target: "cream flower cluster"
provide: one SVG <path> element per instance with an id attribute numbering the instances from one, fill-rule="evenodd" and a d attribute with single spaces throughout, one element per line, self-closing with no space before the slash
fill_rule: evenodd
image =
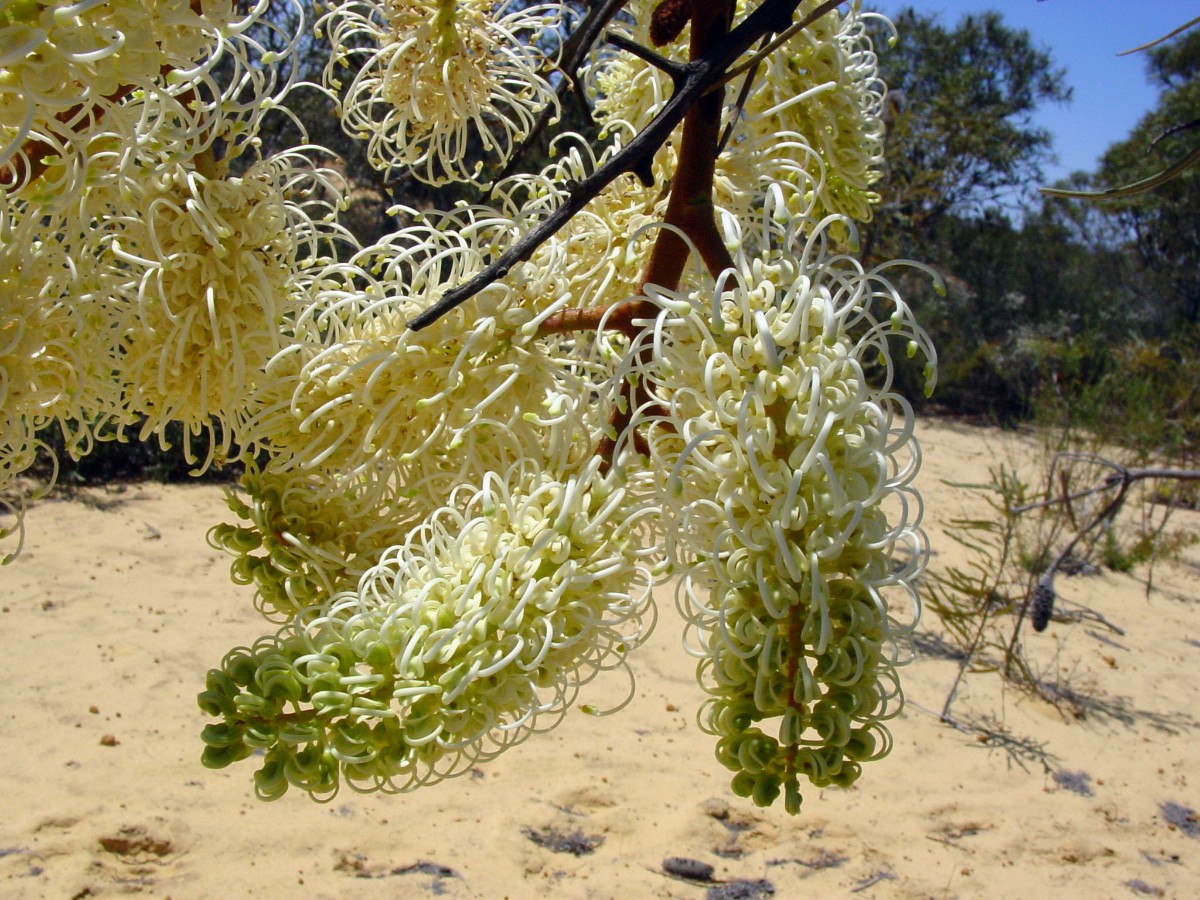
<path id="1" fill-rule="evenodd" d="M 733 790 L 765 807 L 783 792 L 789 812 L 800 809 L 800 775 L 820 786 L 853 783 L 862 762 L 879 757 L 891 743 L 882 721 L 897 712 L 901 698 L 894 668 L 907 626 L 896 617 L 915 619 L 917 596 L 911 580 L 924 561 L 919 498 L 910 485 L 918 460 L 911 409 L 890 390 L 890 340 L 902 339 L 933 362 L 933 350 L 895 290 L 879 271 L 865 271 L 851 258 L 830 253 L 826 223 L 807 237 L 773 223 L 770 204 L 761 234 L 742 234 L 734 219 L 727 220 L 727 236 L 737 262 L 710 286 L 684 294 L 652 292 L 664 310 L 632 356 L 649 388 L 652 464 L 670 474 L 662 488 L 673 555 L 680 570 L 679 606 L 690 627 L 688 643 L 701 660 L 697 674 L 710 697 L 701 716 L 705 729 L 718 737 L 717 758 L 734 772 Z M 892 607 L 898 600 L 910 607 L 904 615 Z"/>
<path id="2" fill-rule="evenodd" d="M 335 49 L 324 74 L 327 86 L 340 90 L 339 70 L 346 67 L 355 73 L 342 102 L 342 124 L 349 135 L 367 140 L 370 160 L 379 168 L 405 167 L 430 184 L 478 178 L 484 161 L 476 158 L 472 146 L 477 141 L 488 160 L 503 162 L 529 131 L 541 108 L 558 107 L 558 99 L 545 71 L 553 62 L 543 54 L 544 37 L 558 26 L 563 10 L 558 4 L 530 5 L 503 0 L 353 0 L 333 3 L 322 22 Z"/>
<path id="3" fill-rule="evenodd" d="M 33 464 L 41 446 L 36 430 L 57 419 L 64 427 L 68 445 L 76 449 L 82 438 L 77 431 L 83 374 L 87 372 L 88 348 L 80 339 L 82 330 L 79 311 L 63 301 L 62 294 L 74 273 L 73 261 L 62 245 L 52 237 L 39 234 L 33 223 L 14 216 L 7 204 L 0 209 L 0 493 L 12 490 L 15 478 Z M 20 550 L 22 522 L 19 503 L 0 498 L 3 510 L 14 517 L 11 526 L 0 526 L 0 538 L 15 537 L 12 548 L 3 556 L 6 562 Z"/>
<path id="4" fill-rule="evenodd" d="M 320 475 L 293 471 L 280 472 L 269 466 L 262 470 L 251 464 L 240 482 L 247 499 L 231 491 L 226 501 L 239 520 L 237 524 L 222 523 L 209 530 L 209 544 L 232 555 L 231 578 L 235 584 L 254 586 L 256 606 L 268 621 L 287 621 L 306 609 L 321 604 L 338 591 L 352 589 L 361 575 L 379 560 L 388 548 L 399 545 L 419 519 L 421 507 L 394 493 L 367 496 L 347 490 L 334 494 Z"/>
<path id="5" fill-rule="evenodd" d="M 466 206 L 449 214 L 401 211 L 415 222 L 408 228 L 346 262 L 326 266 L 308 293 L 309 302 L 293 316 L 289 340 L 267 364 L 238 429 L 239 440 L 268 462 L 242 479 L 247 499 L 232 497 L 229 504 L 242 522 L 220 525 L 210 533 L 210 542 L 234 555 L 233 580 L 255 586 L 258 605 L 267 615 L 289 617 L 349 587 L 462 483 L 475 483 L 522 460 L 554 470 L 583 464 L 599 437 L 591 399 L 606 392 L 611 372 L 577 355 L 574 339 L 542 339 L 535 329 L 537 305 L 546 305 L 543 316 L 563 307 L 566 297 L 555 299 L 554 272 L 527 265 L 521 289 L 497 285 L 471 304 L 417 333 L 406 328 L 406 318 L 424 308 L 451 283 L 479 271 L 487 251 L 508 242 L 521 225 L 493 210 Z"/>
<path id="6" fill-rule="evenodd" d="M 106 107 L 118 102 L 123 91 L 132 86 L 142 87 L 156 78 L 169 57 L 163 43 L 188 20 L 198 36 L 203 33 L 203 20 L 190 9 L 188 0 L 155 3 L 84 0 L 74 3 L 48 3 L 28 1 L 8 3 L 0 15 L 0 60 L 3 64 L 0 95 L 0 138 L 4 145 L 0 161 L 7 161 L 32 134 L 52 140 L 71 135 L 73 120 L 96 116 Z"/>
<path id="7" fill-rule="evenodd" d="M 518 302 L 525 295 L 548 295 L 531 265 L 522 292 L 497 284 L 471 304 L 419 332 L 408 330 L 405 322 L 451 285 L 481 269 L 488 248 L 503 241 L 516 224 L 498 215 L 476 220 L 469 208 L 452 214 L 431 216 L 343 264 L 329 268 L 295 327 L 297 338 L 266 364 L 263 389 L 255 395 L 242 439 L 273 456 L 279 469 L 324 474 L 329 490 L 390 493 L 395 486 L 423 499 L 427 510 L 438 505 L 457 481 L 505 469 L 519 458 L 544 459 L 547 465 L 562 465 L 588 453 L 597 424 L 589 424 L 588 399 L 608 376 L 573 355 L 573 341 L 547 341 L 527 327 L 535 313 Z M 549 303 L 546 313 L 563 306 L 566 296 Z"/>
<path id="8" fill-rule="evenodd" d="M 445 210 L 392 207 L 396 233 L 361 248 L 337 222 L 344 187 L 310 147 L 265 158 L 263 130 L 287 100 L 312 37 L 301 0 L 13 1 L 0 11 L 0 498 L 41 452 L 38 429 L 57 422 L 73 455 L 102 438 L 200 436 L 197 471 L 235 457 L 247 467 L 228 520 L 208 533 L 273 630 L 211 671 L 199 706 L 217 720 L 204 729 L 204 764 L 218 768 L 258 754 L 257 794 L 271 800 L 293 787 L 325 800 L 339 789 L 405 791 L 449 777 L 558 722 L 597 672 L 624 667 L 655 619 L 649 589 L 672 568 L 707 701 L 700 715 L 739 794 L 799 810 L 801 781 L 846 785 L 891 745 L 885 723 L 902 701 L 895 673 L 917 605 L 912 580 L 924 560 L 911 410 L 890 386 L 896 340 L 934 364 L 932 348 L 881 268 L 869 271 L 835 249 L 871 211 L 880 164 L 882 87 L 859 5 L 827 14 L 761 63 L 742 108 L 730 110 L 713 192 L 733 266 L 707 275 L 697 253 L 674 289 L 643 285 L 647 260 L 662 229 L 680 142 L 667 140 L 644 184 L 627 171 L 582 203 L 580 185 L 614 160 L 670 98 L 670 77 L 601 39 L 583 73 L 602 140 L 558 134 L 546 163 L 499 177 L 542 115 L 553 118 L 569 73 L 555 69 L 579 4 L 506 0 L 326 0 L 319 26 L 333 48 L 322 86 L 378 170 L 488 189 Z M 566 207 L 578 212 L 466 303 L 418 332 L 408 323 Z M 610 25 L 641 42 L 658 0 L 632 0 Z M 686 30 L 662 53 L 685 59 Z M 707 241 L 704 262 L 718 270 L 719 242 Z"/>
<path id="9" fill-rule="evenodd" d="M 331 220 L 337 201 L 327 175 L 295 153 L 252 164 L 243 175 L 200 174 L 195 161 L 146 167 L 145 178 L 126 177 L 96 184 L 67 212 L 46 211 L 28 201 L 11 200 L 0 214 L 0 277 L 8 289 L 0 303 L 0 382 L 3 404 L 0 410 L 0 491 L 35 461 L 36 431 L 54 420 L 64 434 L 66 450 L 77 457 L 87 453 L 102 429 L 119 438 L 132 426 L 164 443 L 167 426 L 179 422 L 189 435 L 208 435 L 207 456 L 187 460 L 204 468 L 228 453 L 246 404 L 261 381 L 264 366 L 288 341 L 287 330 L 334 240 L 347 238 Z"/>
<path id="10" fill-rule="evenodd" d="M 322 227 L 334 209 L 319 191 L 332 185 L 301 156 L 280 156 L 254 164 L 242 175 L 206 176 L 189 164 L 160 167 L 153 178 L 123 192 L 123 203 L 101 215 L 103 259 L 120 270 L 118 326 L 122 334 L 119 373 L 127 388 L 126 409 L 142 418 L 141 435 L 162 434 L 168 422 L 181 422 L 189 434 L 209 433 L 210 454 L 218 445 L 228 450 L 232 429 L 226 428 L 220 437 L 213 433 L 214 420 L 233 423 L 262 377 L 263 367 L 287 343 L 282 325 L 296 314 L 312 271 L 322 263 L 322 243 L 336 234 Z"/>
<path id="11" fill-rule="evenodd" d="M 541 170 L 495 183 L 485 205 L 462 204 L 450 211 L 393 210 L 411 224 L 346 262 L 325 269 L 250 401 L 238 434 L 268 462 L 245 478 L 246 499 L 230 499 L 240 522 L 213 528 L 210 541 L 233 555 L 233 580 L 254 586 L 260 610 L 285 624 L 280 631 L 232 654 L 211 675 L 200 706 L 221 720 L 205 730 L 205 763 L 219 768 L 262 750 L 257 793 L 273 799 L 292 786 L 326 798 L 344 781 L 359 790 L 407 790 L 456 774 L 560 717 L 603 658 L 619 665 L 641 637 L 649 584 L 668 564 L 680 575 L 678 598 L 708 700 L 700 715 L 739 794 L 799 811 L 801 777 L 819 786 L 849 784 L 891 745 L 886 723 L 903 702 L 896 674 L 918 606 L 913 581 L 924 562 L 911 409 L 890 387 L 895 343 L 926 357 L 932 385 L 934 352 L 883 269 L 869 271 L 835 249 L 870 212 L 880 133 L 874 55 L 857 8 L 825 17 L 765 65 L 717 169 L 717 197 L 734 266 L 713 280 L 690 270 L 680 290 L 644 289 L 663 311 L 638 338 L 626 330 L 579 335 L 552 322 L 568 309 L 618 310 L 641 289 L 639 267 L 659 227 L 676 150 L 670 143 L 655 160 L 656 187 L 621 177 L 481 295 L 419 332 L 407 331 L 407 320 L 482 268 L 569 197 L 570 186 L 610 159 L 664 103 L 670 87 L 662 75 L 626 54 L 601 52 L 587 73 L 610 146 L 599 152 L 567 135 L 554 142 L 557 157 Z M 466 37 L 514 12 L 480 3 L 336 3 L 324 21 L 342 62 L 363 65 L 345 96 L 346 128 L 371 141 L 377 166 L 412 166 L 425 181 L 475 178 L 477 161 L 463 157 L 464 128 L 499 128 L 509 134 L 492 156 L 503 159 L 530 117 L 513 124 L 511 98 L 454 92 L 494 62 L 478 43 L 467 67 Z M 588 530 L 597 516 L 621 548 L 563 536 L 566 522 Z M 591 593 L 574 575 L 592 564 L 614 579 Z M 579 635 L 564 662 L 552 651 L 563 634 Z M 617 441 L 611 457 L 594 455 L 604 440 Z M 654 4 L 630 6 L 640 22 Z"/>
<path id="12" fill-rule="evenodd" d="M 211 437 L 204 467 L 229 447 L 236 420 L 263 363 L 281 347 L 292 294 L 300 294 L 329 241 L 343 235 L 331 221 L 337 200 L 328 177 L 297 153 L 255 163 L 260 121 L 292 86 L 273 64 L 297 48 L 301 39 L 268 20 L 269 0 L 240 5 L 218 0 L 8 2 L 0 12 L 0 274 L 5 283 L 0 342 L 0 490 L 7 491 L 36 458 L 38 429 L 56 421 L 73 456 L 87 454 L 98 436 L 120 438 L 131 425 L 161 437 L 170 421 Z M 11 502 L 18 519 L 5 532 L 20 533 L 20 501 Z M 266 36 L 281 50 L 267 52 L 258 41 Z"/>
<path id="13" fill-rule="evenodd" d="M 830 213 L 869 222 L 880 196 L 870 188 L 883 175 L 885 126 L 882 117 L 886 87 L 879 78 L 877 57 L 866 26 L 870 18 L 883 20 L 881 16 L 861 12 L 859 4 L 853 2 L 843 14 L 833 10 L 815 21 L 777 53 L 767 56 L 746 105 L 745 124 L 737 145 L 742 152 L 753 155 L 758 167 L 795 157 L 798 139 L 812 150 L 824 177 L 808 188 L 805 206 L 817 222 Z M 817 5 L 814 0 L 800 4 L 798 16 Z"/>
<path id="14" fill-rule="evenodd" d="M 444 505 L 363 574 L 356 588 L 332 595 L 326 603 L 304 610 L 275 635 L 230 653 L 209 678 L 200 706 L 223 721 L 206 727 L 204 764 L 220 768 L 260 750 L 266 751 L 254 780 L 259 797 L 274 800 L 293 786 L 322 799 L 336 793 L 342 780 L 356 790 L 401 791 L 451 777 L 558 721 L 580 688 L 600 671 L 620 666 L 646 632 L 651 573 L 641 561 L 648 556 L 637 503 L 593 461 L 563 478 L 521 463 L 505 474 L 488 474 L 478 486 L 460 485 Z"/>

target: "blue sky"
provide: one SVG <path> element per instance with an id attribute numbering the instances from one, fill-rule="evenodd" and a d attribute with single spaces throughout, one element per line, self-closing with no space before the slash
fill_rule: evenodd
<path id="1" fill-rule="evenodd" d="M 1067 83 L 1074 89 L 1073 102 L 1063 105 L 1047 105 L 1036 117 L 1035 122 L 1053 133 L 1059 164 L 1046 167 L 1047 183 L 1076 170 L 1093 171 L 1097 159 L 1111 144 L 1126 137 L 1139 118 L 1156 104 L 1157 90 L 1146 81 L 1144 53 L 1119 58 L 1117 54 L 1154 39 L 1200 15 L 1200 0 L 990 0 L 915 0 L 909 3 L 875 0 L 866 4 L 886 14 L 910 5 L 925 13 L 937 13 L 944 25 L 953 26 L 964 14 L 992 9 L 999 11 L 1008 25 L 1030 31 L 1035 46 L 1049 50 L 1057 65 L 1067 69 Z"/>

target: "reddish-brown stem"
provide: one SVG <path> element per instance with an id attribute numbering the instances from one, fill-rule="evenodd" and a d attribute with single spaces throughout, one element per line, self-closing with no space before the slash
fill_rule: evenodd
<path id="1" fill-rule="evenodd" d="M 676 172 L 673 178 L 664 222 L 674 228 L 663 228 L 657 234 L 642 280 L 643 286 L 653 284 L 672 290 L 677 289 L 692 246 L 713 275 L 734 264 L 716 226 L 712 196 L 715 167 L 720 145 L 724 90 L 716 90 L 704 95 L 689 109 L 684 118 Z M 733 4 L 724 0 L 693 4 L 690 50 L 692 60 L 701 57 L 726 36 L 731 26 Z M 596 329 L 609 311 L 606 307 L 594 309 L 569 309 L 547 318 L 538 329 L 539 335 Z M 654 316 L 658 309 L 648 301 L 634 301 L 612 311 L 605 324 L 608 329 L 621 331 L 633 338 L 638 330 L 633 320 Z M 685 240 L 675 229 L 687 236 Z"/>
<path id="2" fill-rule="evenodd" d="M 642 280 L 642 286 L 653 284 L 673 291 L 678 288 L 692 246 L 713 275 L 733 264 L 716 225 L 712 195 L 716 160 L 719 153 L 724 90 L 716 90 L 702 96 L 688 110 L 684 118 L 676 166 L 664 221 L 668 224 L 657 233 Z M 724 39 L 732 26 L 733 0 L 717 0 L 692 4 L 689 54 L 692 60 L 701 58 Z M 610 434 L 602 439 L 596 451 L 606 466 L 612 462 L 620 436 L 631 426 L 634 411 L 651 402 L 651 395 L 644 380 L 627 380 L 622 387 L 622 401 L 614 409 L 609 424 Z M 610 325 L 634 337 L 638 329 L 633 320 L 654 316 L 658 309 L 648 301 L 629 303 L 609 316 Z M 639 453 L 649 450 L 643 437 L 635 432 L 630 437 Z"/>
<path id="3" fill-rule="evenodd" d="M 538 326 L 537 333 L 539 337 L 582 331 L 595 331 L 599 329 L 604 317 L 609 312 L 610 306 L 589 308 L 571 308 L 565 309 L 546 318 Z"/>
<path id="4" fill-rule="evenodd" d="M 542 337 L 579 331 L 596 331 L 602 327 L 608 331 L 618 331 L 634 339 L 643 326 L 634 323 L 640 319 L 649 319 L 657 314 L 659 308 L 647 299 L 634 299 L 616 307 L 608 306 L 584 308 L 568 308 L 549 316 L 540 323 L 537 329 L 537 336 Z"/>
<path id="5" fill-rule="evenodd" d="M 704 95 L 689 109 L 684 118 L 676 171 L 673 177 L 664 222 L 675 228 L 662 228 L 657 234 L 642 280 L 642 285 L 654 284 L 672 290 L 677 289 L 692 246 L 713 275 L 731 266 L 733 262 L 716 226 L 712 195 L 716 161 L 720 147 L 724 90 L 715 90 Z M 698 59 L 725 37 L 731 25 L 732 3 L 722 1 L 694 5 L 690 45 L 691 59 Z M 568 309 L 547 319 L 539 328 L 540 335 L 598 328 L 608 309 Z M 606 324 L 609 329 L 624 331 L 632 337 L 638 330 L 633 324 L 633 320 L 655 315 L 656 307 L 647 301 L 629 303 L 611 313 Z"/>
<path id="6" fill-rule="evenodd" d="M 684 119 L 676 169 L 672 181 L 664 223 L 679 229 L 695 247 L 705 264 L 713 274 L 733 264 L 716 227 L 712 197 L 716 159 L 720 142 L 721 121 L 724 102 L 724 90 L 715 90 L 701 97 L 688 111 Z M 664 228 L 657 235 L 643 278 L 643 284 L 654 284 L 673 290 L 678 287 L 689 253 L 688 242 L 672 228 Z M 725 38 L 731 26 L 733 3 L 728 0 L 693 4 L 689 53 L 692 59 L 700 58 Z"/>

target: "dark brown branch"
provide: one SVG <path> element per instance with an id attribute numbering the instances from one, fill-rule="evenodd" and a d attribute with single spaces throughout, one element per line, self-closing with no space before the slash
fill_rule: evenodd
<path id="1" fill-rule="evenodd" d="M 611 33 L 606 36 L 606 40 L 614 46 L 642 60 L 653 67 L 662 71 L 671 77 L 676 86 L 683 80 L 687 68 L 682 64 L 675 62 L 648 48 L 617 33 Z"/>

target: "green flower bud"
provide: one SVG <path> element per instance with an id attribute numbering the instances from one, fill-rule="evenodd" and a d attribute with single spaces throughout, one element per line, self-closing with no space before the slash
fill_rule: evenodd
<path id="1" fill-rule="evenodd" d="M 771 807 L 781 792 L 782 780 L 778 774 L 772 773 L 762 773 L 756 780 L 752 790 L 751 798 L 755 805 L 761 808 Z"/>
<path id="2" fill-rule="evenodd" d="M 243 744 L 236 744 L 223 747 L 206 746 L 201 755 L 201 762 L 206 768 L 215 769 L 220 769 L 246 758 L 251 755 L 251 749 Z"/>
<path id="3" fill-rule="evenodd" d="M 822 700 L 814 709 L 810 722 L 823 742 L 829 745 L 837 747 L 845 746 L 850 739 L 851 731 L 849 719 L 843 711 L 835 705 Z"/>
<path id="4" fill-rule="evenodd" d="M 861 763 L 873 759 L 877 746 L 877 742 L 870 728 L 853 728 L 850 737 L 843 749 L 848 759 Z"/>
<path id="5" fill-rule="evenodd" d="M 780 722 L 779 731 L 779 743 L 784 746 L 792 747 L 800 745 L 803 741 L 803 733 L 806 727 L 804 712 L 796 707 L 788 707 L 784 712 Z"/>
<path id="6" fill-rule="evenodd" d="M 226 723 L 210 723 L 202 730 L 201 739 L 208 747 L 223 748 L 243 744 L 244 727 L 238 724 Z"/>
<path id="7" fill-rule="evenodd" d="M 276 733 L 277 739 L 284 744 L 293 745 L 305 744 L 318 741 L 320 737 L 320 728 L 314 723 L 288 723 L 279 727 Z"/>
<path id="8" fill-rule="evenodd" d="M 245 720 L 260 719 L 272 719 L 279 713 L 280 705 L 266 698 L 243 691 L 235 698 L 236 714 Z"/>
<path id="9" fill-rule="evenodd" d="M 748 798 L 752 797 L 755 791 L 757 784 L 757 780 L 756 776 L 747 772 L 741 771 L 735 774 L 731 782 L 731 789 L 734 794 L 741 797 Z"/>
<path id="10" fill-rule="evenodd" d="M 286 793 L 289 787 L 289 780 L 287 776 L 288 756 L 284 751 L 278 750 L 268 753 L 261 768 L 254 775 L 255 790 L 258 798 L 267 801 L 278 799 Z"/>
<path id="11" fill-rule="evenodd" d="M 240 688 L 246 687 L 254 682 L 258 662 L 256 658 L 247 653 L 239 651 L 234 651 L 223 660 L 222 665 L 224 672 L 219 674 L 226 674 L 231 683 Z"/>
<path id="12" fill-rule="evenodd" d="M 291 660 L 280 654 L 269 654 L 260 664 L 255 679 L 264 697 L 297 703 L 303 697 L 304 691 Z"/>
<path id="13" fill-rule="evenodd" d="M 240 691 L 238 685 L 221 670 L 209 670 L 206 680 L 206 690 L 198 695 L 197 700 L 201 709 L 209 715 L 226 717 L 234 715 L 237 709 L 234 699 Z"/>
<path id="14" fill-rule="evenodd" d="M 799 814 L 801 810 L 802 798 L 799 788 L 798 779 L 793 775 L 791 775 L 784 780 L 785 804 L 785 809 L 787 813 L 794 816 Z"/>
<path id="15" fill-rule="evenodd" d="M 852 762 L 843 762 L 836 772 L 831 772 L 830 777 L 830 781 L 833 785 L 844 788 L 847 788 L 854 784 L 861 775 L 861 767 L 858 763 Z"/>
<path id="16" fill-rule="evenodd" d="M 751 729 L 742 736 L 738 744 L 736 753 L 740 768 L 752 774 L 759 774 L 770 768 L 775 761 L 779 751 L 778 741 L 757 729 Z"/>

